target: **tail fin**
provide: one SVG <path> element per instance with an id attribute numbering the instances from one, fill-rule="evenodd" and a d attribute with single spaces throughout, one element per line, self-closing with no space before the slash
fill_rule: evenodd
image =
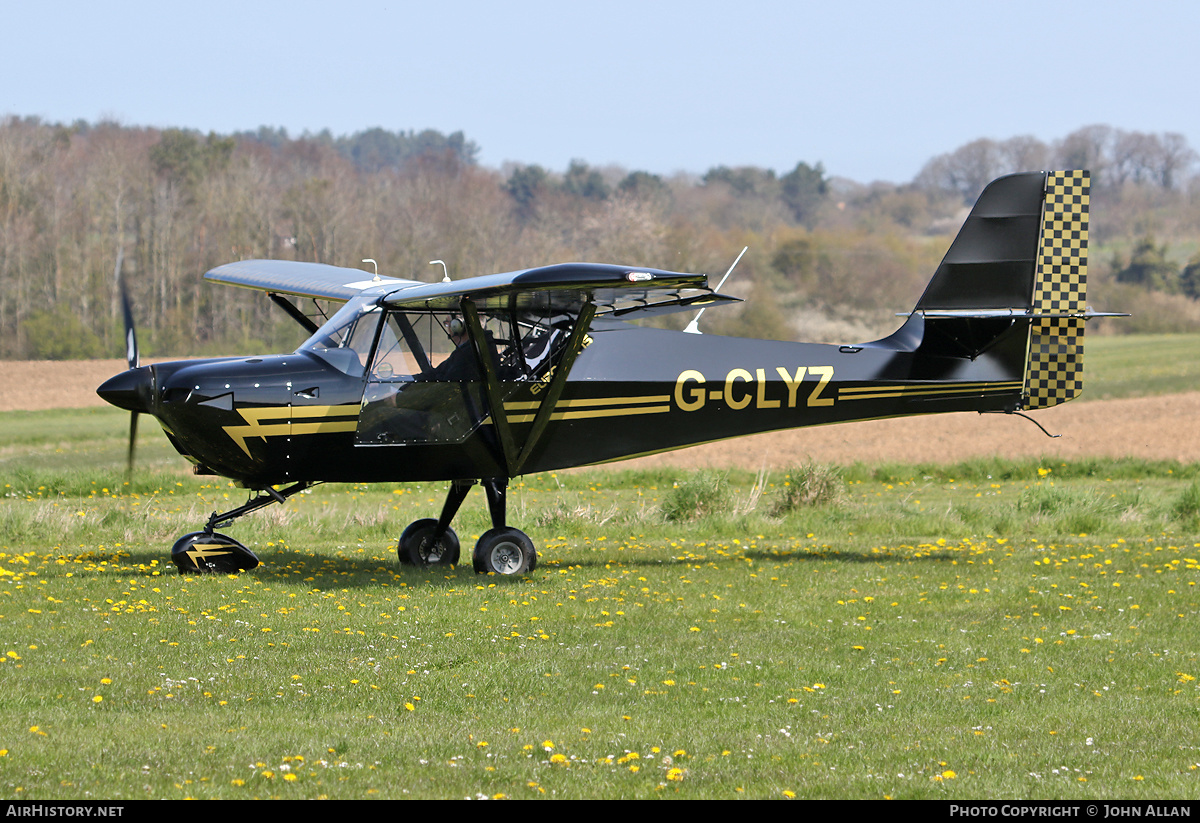
<path id="1" fill-rule="evenodd" d="M 1084 320 L 1093 313 L 1086 310 L 1086 278 L 1089 190 L 1088 171 L 1057 171 L 1018 174 L 999 178 L 986 187 L 913 312 L 922 315 L 926 324 L 921 349 L 931 354 L 955 354 L 975 359 L 987 353 L 1011 380 L 1023 381 L 1018 408 L 1040 409 L 1066 402 L 1081 394 Z"/>

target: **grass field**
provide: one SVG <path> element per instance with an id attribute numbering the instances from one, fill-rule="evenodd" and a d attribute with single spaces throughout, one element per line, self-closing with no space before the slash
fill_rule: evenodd
<path id="1" fill-rule="evenodd" d="M 1200 335 L 1188 334 L 1165 335 L 1091 336 L 1085 341 L 1085 391 L 1081 398 L 1089 400 L 1164 394 L 1200 389 Z"/>
<path id="2" fill-rule="evenodd" d="M 170 542 L 245 496 L 225 482 L 183 475 L 157 432 L 143 431 L 139 477 L 123 485 L 124 415 L 102 410 L 0 414 L 0 687 L 0 795 L 22 799 L 85 798 L 679 797 L 684 798 L 1191 798 L 1200 793 L 1200 651 L 1194 643 L 1200 599 L 1200 465 L 1107 459 L 1061 462 L 983 460 L 952 465 L 811 466 L 771 475 L 601 471 L 535 475 L 513 482 L 509 521 L 527 528 L 542 552 L 537 572 L 522 578 L 478 577 L 467 568 L 417 570 L 397 565 L 393 542 L 406 522 L 437 513 L 443 486 L 326 485 L 240 521 L 230 531 L 263 557 L 264 566 L 241 576 L 180 577 L 166 559 Z M 477 491 L 454 524 L 467 547 L 489 524 Z"/>

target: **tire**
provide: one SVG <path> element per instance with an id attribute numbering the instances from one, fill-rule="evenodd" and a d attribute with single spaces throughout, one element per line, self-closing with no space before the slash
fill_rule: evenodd
<path id="1" fill-rule="evenodd" d="M 473 555 L 473 564 L 476 572 L 481 574 L 492 573 L 509 576 L 528 573 L 535 568 L 537 556 L 533 542 L 526 534 L 514 528 L 493 528 L 480 537 L 475 547 Z"/>
<path id="2" fill-rule="evenodd" d="M 419 566 L 440 565 L 455 565 L 460 561 L 460 545 L 458 537 L 452 529 L 448 528 L 436 544 L 432 543 L 431 538 L 437 526 L 437 520 L 430 518 L 413 522 L 403 532 L 398 543 L 397 552 L 400 563 Z"/>

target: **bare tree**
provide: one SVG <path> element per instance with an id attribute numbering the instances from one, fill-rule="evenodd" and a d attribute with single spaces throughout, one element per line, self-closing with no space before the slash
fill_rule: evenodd
<path id="1" fill-rule="evenodd" d="M 1055 145 L 1052 155 L 1052 165 L 1057 168 L 1091 170 L 1093 185 L 1107 183 L 1111 158 L 1111 147 L 1114 137 L 1114 130 L 1106 125 L 1091 125 L 1079 129 L 1069 134 Z"/>
<path id="2" fill-rule="evenodd" d="M 920 187 L 958 193 L 966 203 L 974 201 L 982 191 L 985 185 L 1001 173 L 1006 159 L 1004 152 L 995 141 L 984 138 L 969 143 L 950 153 L 938 156 L 928 162 L 913 182 Z"/>
<path id="3" fill-rule="evenodd" d="M 1173 189 L 1181 176 L 1191 169 L 1197 159 L 1197 153 L 1190 148 L 1186 139 L 1182 134 L 1171 132 L 1160 136 L 1158 140 L 1158 151 L 1154 161 L 1154 170 L 1159 184 L 1165 189 Z"/>
<path id="4" fill-rule="evenodd" d="M 1024 135 L 1010 138 L 998 144 L 1003 173 L 1013 173 L 1027 171 L 1041 170 L 1047 168 L 1050 151 L 1048 146 L 1042 141 L 1031 135 Z"/>

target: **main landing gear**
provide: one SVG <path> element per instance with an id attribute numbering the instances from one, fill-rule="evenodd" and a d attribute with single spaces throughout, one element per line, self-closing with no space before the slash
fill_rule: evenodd
<path id="1" fill-rule="evenodd" d="M 440 518 L 418 520 L 409 525 L 402 534 L 397 547 L 400 563 L 420 566 L 457 564 L 460 556 L 459 540 L 450 524 L 472 486 L 480 482 L 486 494 L 493 527 L 479 538 L 472 554 L 473 566 L 477 573 L 493 573 L 505 575 L 520 575 L 536 569 L 537 554 L 532 540 L 521 531 L 506 525 L 506 498 L 507 478 L 486 478 L 481 481 L 469 480 L 452 481 Z"/>

